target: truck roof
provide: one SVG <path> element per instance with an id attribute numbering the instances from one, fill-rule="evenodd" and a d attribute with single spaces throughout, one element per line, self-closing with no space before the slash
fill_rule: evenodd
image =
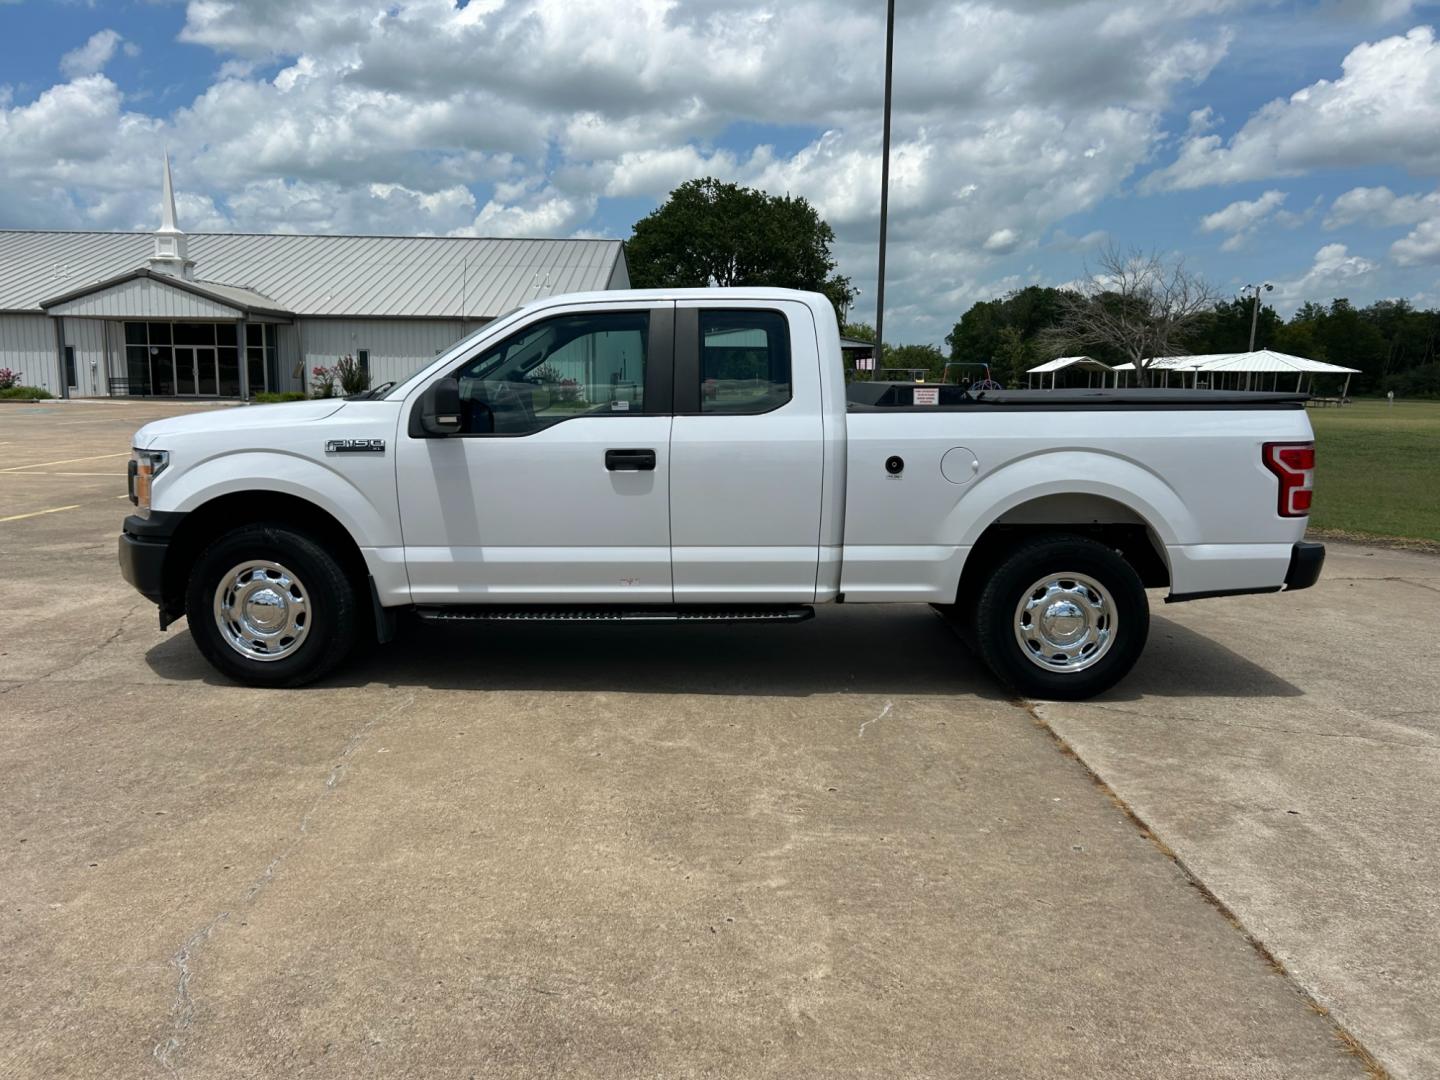
<path id="1" fill-rule="evenodd" d="M 594 291 L 551 295 L 534 298 L 521 305 L 522 310 L 568 303 L 590 303 L 619 302 L 634 300 L 681 300 L 708 299 L 733 300 L 746 302 L 787 300 L 813 304 L 829 305 L 829 299 L 819 292 L 760 286 L 735 286 L 731 287 L 633 289 Z"/>

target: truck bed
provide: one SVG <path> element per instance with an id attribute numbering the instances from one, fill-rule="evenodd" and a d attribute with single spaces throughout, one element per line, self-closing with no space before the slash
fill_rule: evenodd
<path id="1" fill-rule="evenodd" d="M 1085 410 L 1167 410 L 1301 409 L 1310 395 L 1274 392 L 1164 388 L 976 391 L 957 385 L 898 382 L 854 382 L 845 387 L 849 412 L 892 411 L 934 412 L 988 407 L 1056 411 Z M 914 404 L 914 392 L 917 388 L 938 390 L 938 404 Z"/>

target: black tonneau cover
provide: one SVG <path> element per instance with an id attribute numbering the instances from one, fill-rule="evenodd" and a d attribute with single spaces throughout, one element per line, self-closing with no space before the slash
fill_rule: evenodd
<path id="1" fill-rule="evenodd" d="M 1038 410 L 1218 410 L 1303 408 L 1309 394 L 1245 391 L 1172 389 L 1168 388 L 972 391 L 960 385 L 870 381 L 847 384 L 848 409 L 852 412 L 892 411 L 948 411 L 986 407 L 1015 408 Z M 915 390 L 938 391 L 936 404 L 915 404 Z"/>

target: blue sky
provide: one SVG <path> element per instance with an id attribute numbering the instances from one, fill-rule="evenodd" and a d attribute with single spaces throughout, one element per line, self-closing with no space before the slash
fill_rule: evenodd
<path id="1" fill-rule="evenodd" d="M 837 230 L 840 266 L 862 290 L 853 316 L 873 318 L 883 5 L 876 0 L 473 0 L 406 0 L 370 7 L 347 0 L 206 0 L 194 3 L 0 3 L 0 227 L 147 229 L 155 224 L 160 149 L 173 156 L 183 226 L 195 230 L 627 236 L 632 223 L 687 177 L 709 174 L 810 198 Z M 1433 31 L 1440 8 L 1417 0 L 1022 0 L 955 3 L 899 2 L 888 326 L 898 340 L 938 342 L 969 303 L 1027 284 L 1075 281 L 1106 241 L 1181 255 L 1223 290 L 1267 279 L 1283 312 L 1308 299 L 1404 297 L 1440 307 L 1440 48 Z"/>

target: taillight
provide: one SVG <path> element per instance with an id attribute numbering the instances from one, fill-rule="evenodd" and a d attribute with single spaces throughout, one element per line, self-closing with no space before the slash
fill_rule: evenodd
<path id="1" fill-rule="evenodd" d="M 1265 443 L 1262 449 L 1262 462 L 1279 479 L 1278 514 L 1283 517 L 1303 517 L 1308 515 L 1312 502 L 1314 482 L 1315 450 L 1313 442 L 1301 443 Z"/>

